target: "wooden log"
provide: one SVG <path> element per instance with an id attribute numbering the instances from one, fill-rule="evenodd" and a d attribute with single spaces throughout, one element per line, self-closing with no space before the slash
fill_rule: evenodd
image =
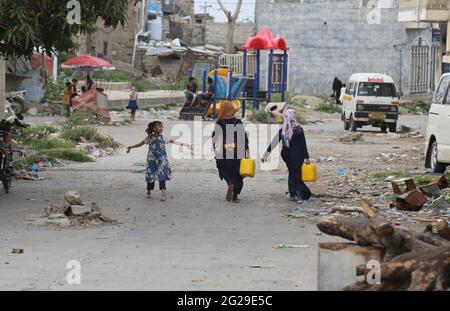
<path id="1" fill-rule="evenodd" d="M 438 221 L 436 225 L 436 228 L 440 236 L 447 240 L 450 240 L 450 228 L 447 220 L 442 219 Z"/>
<path id="2" fill-rule="evenodd" d="M 358 245 L 367 246 L 372 246 L 380 245 L 385 246 L 388 244 L 388 240 L 383 236 L 378 235 L 370 219 L 355 218 L 337 215 L 330 215 L 332 216 L 327 216 L 320 219 L 317 224 L 318 228 L 323 232 L 330 235 L 337 236 L 356 242 Z"/>
<path id="3" fill-rule="evenodd" d="M 391 236 L 393 233 L 394 229 L 391 223 L 388 221 L 383 217 L 378 215 L 378 214 L 370 202 L 366 200 L 363 200 L 361 204 L 363 210 L 366 216 L 370 218 L 371 220 L 370 224 L 371 226 L 375 231 L 377 235 L 382 237 Z"/>

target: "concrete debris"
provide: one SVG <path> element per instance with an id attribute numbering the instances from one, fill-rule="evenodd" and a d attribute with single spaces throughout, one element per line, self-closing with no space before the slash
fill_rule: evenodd
<path id="1" fill-rule="evenodd" d="M 92 212 L 91 211 L 90 207 L 79 205 L 71 205 L 69 210 L 67 211 L 67 215 L 70 216 L 83 216 L 88 214 Z"/>
<path id="2" fill-rule="evenodd" d="M 78 192 L 70 191 L 65 194 L 65 200 L 56 200 L 51 203 L 49 207 L 44 208 L 45 215 L 31 215 L 25 218 L 25 222 L 37 226 L 46 226 L 50 225 L 56 227 L 62 228 L 69 227 L 84 227 L 101 225 L 114 224 L 119 223 L 115 220 L 107 217 L 103 215 L 102 205 L 96 202 L 91 202 L 84 204 L 72 204 L 69 202 L 81 202 L 81 198 Z"/>
<path id="3" fill-rule="evenodd" d="M 82 205 L 82 203 L 81 198 L 79 193 L 74 191 L 67 191 L 64 196 L 65 200 L 71 204 L 72 205 Z"/>
<path id="4" fill-rule="evenodd" d="M 424 195 L 419 191 L 416 189 L 401 195 L 396 198 L 396 206 L 398 210 L 409 211 L 416 211 L 420 210 L 422 206 L 426 204 L 428 201 L 425 195 Z"/>

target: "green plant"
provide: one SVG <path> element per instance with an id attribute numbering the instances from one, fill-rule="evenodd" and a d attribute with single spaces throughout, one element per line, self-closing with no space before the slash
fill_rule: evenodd
<path id="1" fill-rule="evenodd" d="M 405 107 L 409 113 L 424 113 L 424 114 L 429 112 L 431 105 L 431 100 L 417 100 L 412 103 L 405 105 Z"/>
<path id="2" fill-rule="evenodd" d="M 75 144 L 71 142 L 62 140 L 61 139 L 51 138 L 31 138 L 24 141 L 24 144 L 36 150 L 56 149 L 67 148 L 75 148 Z"/>
<path id="3" fill-rule="evenodd" d="M 43 124 L 41 124 L 39 125 L 23 129 L 23 133 L 28 136 L 32 136 L 42 134 L 40 133 L 45 133 L 52 134 L 58 132 L 58 129 L 55 127 L 51 125 Z"/>
<path id="4" fill-rule="evenodd" d="M 268 115 L 265 109 L 260 109 L 258 110 L 253 110 L 253 119 L 258 122 L 263 123 L 267 123 L 268 121 Z"/>
<path id="5" fill-rule="evenodd" d="M 57 101 L 61 101 L 67 88 L 66 85 L 68 78 L 64 72 L 60 72 L 57 78 L 56 82 L 52 79 L 48 79 L 47 82 L 45 98 L 47 100 Z"/>
<path id="6" fill-rule="evenodd" d="M 383 172 L 371 174 L 371 178 L 379 180 L 383 180 L 387 178 L 388 177 L 393 176 L 399 178 L 404 178 L 413 176 L 408 172 L 404 171 L 386 171 L 388 172 Z"/>
<path id="7" fill-rule="evenodd" d="M 95 161 L 86 154 L 86 153 L 78 149 L 74 148 L 55 148 L 57 149 L 52 149 L 42 150 L 42 153 L 45 154 L 50 157 L 66 160 L 78 162 L 91 162 Z"/>
<path id="8" fill-rule="evenodd" d="M 328 96 L 323 95 L 321 96 L 320 97 L 321 101 L 314 110 L 320 112 L 333 114 L 336 113 L 342 113 L 342 107 L 338 105 L 335 104 L 332 98 Z"/>

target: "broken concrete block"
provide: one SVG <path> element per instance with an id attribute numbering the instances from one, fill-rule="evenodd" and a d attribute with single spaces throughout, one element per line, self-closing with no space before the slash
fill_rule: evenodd
<path id="1" fill-rule="evenodd" d="M 47 216 L 49 216 L 53 214 L 64 214 L 70 206 L 70 202 L 69 204 L 66 200 L 58 200 L 51 203 L 50 207 L 45 208 L 44 210 Z"/>
<path id="2" fill-rule="evenodd" d="M 79 216 L 86 215 L 91 213 L 91 208 L 87 206 L 77 205 L 71 205 L 70 209 L 70 213 L 68 213 L 72 216 Z"/>
<path id="3" fill-rule="evenodd" d="M 423 205 L 427 203 L 428 199 L 420 192 L 416 189 L 415 189 L 396 198 L 396 206 L 398 210 L 411 211 L 416 211 L 420 210 Z"/>
<path id="4" fill-rule="evenodd" d="M 442 193 L 440 187 L 436 184 L 430 184 L 423 186 L 419 187 L 419 188 L 426 196 L 436 198 L 440 197 Z"/>
<path id="5" fill-rule="evenodd" d="M 392 180 L 391 179 L 391 184 L 394 192 L 395 194 L 400 195 L 407 193 L 413 190 L 417 189 L 417 187 L 413 180 L 414 179 L 409 178 L 408 179 Z M 399 186 L 403 184 L 406 185 L 406 189 L 401 189 Z"/>
<path id="6" fill-rule="evenodd" d="M 82 203 L 81 198 L 79 193 L 74 191 L 69 191 L 65 193 L 64 197 L 67 202 L 68 202 L 72 205 L 81 205 Z"/>
<path id="7" fill-rule="evenodd" d="M 101 204 L 100 204 L 96 202 L 90 202 L 86 204 L 90 209 L 92 214 L 99 216 L 102 215 L 102 209 Z"/>

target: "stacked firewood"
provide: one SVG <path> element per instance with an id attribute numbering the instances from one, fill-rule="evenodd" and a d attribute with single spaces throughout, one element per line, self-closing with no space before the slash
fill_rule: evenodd
<path id="1" fill-rule="evenodd" d="M 394 226 L 379 215 L 369 202 L 365 201 L 361 204 L 366 218 L 355 218 L 335 214 L 324 217 L 319 220 L 317 226 L 323 232 L 330 235 L 341 237 L 354 242 L 361 246 L 369 246 L 379 248 L 382 254 L 381 271 L 381 285 L 371 285 L 366 281 L 358 282 L 343 289 L 348 291 L 357 290 L 401 290 L 424 291 L 441 291 L 450 290 L 450 228 L 447 220 L 440 220 L 435 227 L 437 234 L 433 234 L 434 228 L 429 227 L 422 233 L 417 233 L 402 227 Z M 366 276 L 369 272 L 365 265 L 354 267 L 358 276 Z"/>

